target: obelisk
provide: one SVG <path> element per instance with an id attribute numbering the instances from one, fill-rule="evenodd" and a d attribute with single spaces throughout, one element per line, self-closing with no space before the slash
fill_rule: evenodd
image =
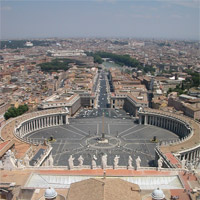
<path id="1" fill-rule="evenodd" d="M 102 120 L 102 136 L 101 140 L 104 140 L 105 138 L 104 125 L 104 113 L 103 111 Z"/>
<path id="2" fill-rule="evenodd" d="M 102 119 L 102 134 L 101 139 L 100 137 L 98 143 L 108 143 L 108 139 L 106 138 L 105 137 L 104 124 L 104 114 L 103 112 Z"/>

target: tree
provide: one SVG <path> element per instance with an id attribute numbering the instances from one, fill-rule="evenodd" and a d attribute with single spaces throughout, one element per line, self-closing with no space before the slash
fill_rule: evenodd
<path id="1" fill-rule="evenodd" d="M 25 103 L 24 105 L 20 105 L 18 108 L 12 107 L 10 107 L 4 115 L 4 117 L 6 120 L 13 117 L 13 118 L 21 115 L 28 111 L 29 108 L 28 107 Z"/>

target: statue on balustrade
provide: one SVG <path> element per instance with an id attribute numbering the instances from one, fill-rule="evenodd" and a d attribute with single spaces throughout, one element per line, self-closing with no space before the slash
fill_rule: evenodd
<path id="1" fill-rule="evenodd" d="M 27 153 L 24 158 L 24 165 L 27 167 L 31 166 L 29 164 L 30 159 Z"/>
<path id="2" fill-rule="evenodd" d="M 83 165 L 84 158 L 83 158 L 81 154 L 78 159 L 79 163 L 79 167 L 82 167 Z"/>
<path id="3" fill-rule="evenodd" d="M 186 165 L 186 161 L 184 157 L 183 158 L 181 161 L 181 165 L 182 169 L 185 169 Z"/>
<path id="4" fill-rule="evenodd" d="M 132 168 L 133 167 L 132 164 L 133 160 L 131 156 L 129 154 L 128 163 L 128 168 Z"/>
<path id="5" fill-rule="evenodd" d="M 16 164 L 17 168 L 23 168 L 26 167 L 22 164 L 22 160 L 18 159 L 17 158 Z"/>
<path id="6" fill-rule="evenodd" d="M 139 155 L 136 160 L 136 167 L 138 170 L 141 166 L 141 160 Z"/>
<path id="7" fill-rule="evenodd" d="M 141 106 L 138 111 L 138 112 L 142 112 L 143 110 L 143 108 Z"/>
<path id="8" fill-rule="evenodd" d="M 74 156 L 73 158 L 71 154 L 68 160 L 69 165 L 69 169 L 73 169 L 74 167 Z"/>
<path id="9" fill-rule="evenodd" d="M 48 166 L 53 167 L 54 160 L 52 155 L 51 153 L 48 159 Z"/>
<path id="10" fill-rule="evenodd" d="M 119 161 L 120 156 L 116 155 L 114 159 L 114 164 L 113 162 L 114 166 L 114 170 L 115 169 L 118 167 Z"/>
<path id="11" fill-rule="evenodd" d="M 107 165 L 107 154 L 104 154 L 101 159 L 102 167 L 104 169 L 106 169 Z"/>
<path id="12" fill-rule="evenodd" d="M 158 168 L 161 169 L 163 164 L 163 160 L 161 156 L 158 160 Z"/>
<path id="13" fill-rule="evenodd" d="M 97 157 L 94 155 L 93 154 L 92 163 L 92 169 L 96 168 L 97 167 L 96 160 L 97 162 Z"/>
<path id="14" fill-rule="evenodd" d="M 14 153 L 10 150 L 8 150 L 4 156 L 3 159 L 3 168 L 6 170 L 10 170 L 14 169 L 18 167 L 17 164 L 17 159 L 15 159 Z"/>

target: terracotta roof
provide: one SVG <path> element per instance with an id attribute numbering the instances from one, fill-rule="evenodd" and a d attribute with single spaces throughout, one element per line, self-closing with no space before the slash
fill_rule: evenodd
<path id="1" fill-rule="evenodd" d="M 170 160 L 171 163 L 175 165 L 179 168 L 181 168 L 181 164 L 180 163 L 175 156 L 171 153 L 166 153 L 165 156 L 166 156 L 168 160 Z"/>
<path id="2" fill-rule="evenodd" d="M 113 178 L 95 179 L 91 178 L 91 179 L 86 180 L 71 184 L 67 198 L 69 200 L 78 200 L 76 199 L 83 200 L 122 200 L 120 199 L 127 200 L 141 200 L 140 191 L 140 189 L 138 185 L 122 180 L 118 178 Z"/>
<path id="3" fill-rule="evenodd" d="M 0 144 L 0 157 L 1 157 L 14 145 L 14 141 L 13 140 L 11 141 L 9 140 Z"/>
<path id="4" fill-rule="evenodd" d="M 1 143 L 0 146 L 0 151 L 10 142 L 8 141 Z"/>

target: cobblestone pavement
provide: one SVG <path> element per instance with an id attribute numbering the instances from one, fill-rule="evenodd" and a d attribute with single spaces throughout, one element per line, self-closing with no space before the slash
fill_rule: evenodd
<path id="1" fill-rule="evenodd" d="M 128 158 L 130 154 L 133 159 L 133 164 L 135 167 L 135 160 L 139 155 L 141 159 L 141 166 L 154 166 L 155 153 L 154 150 L 157 144 L 150 141 L 155 135 L 159 141 L 167 141 L 179 138 L 178 136 L 171 132 L 154 126 L 144 125 L 139 125 L 132 119 L 105 117 L 104 122 L 104 128 L 105 136 L 108 140 L 108 144 L 101 144 L 98 142 L 101 137 L 102 131 L 102 117 L 87 117 L 85 118 L 80 118 L 70 119 L 70 123 L 71 124 L 48 128 L 34 132 L 28 135 L 29 138 L 42 141 L 51 137 L 55 138 L 51 144 L 53 148 L 52 152 L 54 160 L 54 165 L 59 166 L 64 166 L 68 165 L 68 159 L 71 154 L 75 158 L 74 162 L 75 166 L 79 164 L 78 158 L 81 154 L 84 159 L 83 165 L 91 165 L 91 160 L 93 155 L 96 155 L 97 159 L 97 165 L 101 165 L 101 156 L 106 153 L 108 157 L 108 165 L 113 165 L 113 162 L 115 155 L 120 155 L 119 166 L 128 166 Z"/>

